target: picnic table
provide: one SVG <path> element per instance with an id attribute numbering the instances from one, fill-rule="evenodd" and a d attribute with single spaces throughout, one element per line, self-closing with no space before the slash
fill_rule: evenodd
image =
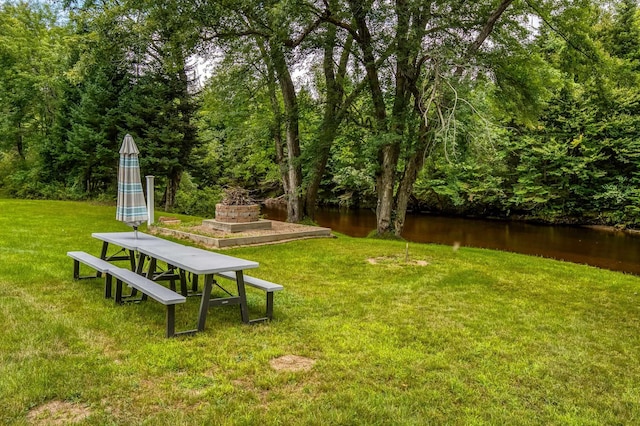
<path id="1" fill-rule="evenodd" d="M 197 329 L 188 332 L 204 331 L 209 306 L 240 305 L 241 316 L 243 323 L 250 323 L 246 294 L 244 270 L 257 268 L 259 263 L 180 244 L 140 232 L 109 232 L 107 233 L 93 233 L 92 237 L 102 241 L 101 259 L 108 261 L 119 260 L 129 260 L 131 269 L 142 275 L 147 258 L 149 262 L 146 278 L 150 280 L 169 279 L 173 280 L 178 279 L 184 284 L 184 271 L 193 274 L 195 284 L 198 276 L 204 276 L 204 287 L 202 292 L 197 325 Z M 224 297 L 211 298 L 213 286 L 217 284 L 214 278 L 215 274 L 223 274 L 227 277 L 229 273 L 234 273 L 237 286 L 237 295 L 228 294 Z M 158 272 L 158 262 L 166 262 L 168 273 Z M 112 255 L 108 255 L 110 245 L 114 246 L 120 250 Z"/>

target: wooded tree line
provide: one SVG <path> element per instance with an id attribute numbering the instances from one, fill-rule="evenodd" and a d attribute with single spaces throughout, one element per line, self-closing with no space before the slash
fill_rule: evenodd
<path id="1" fill-rule="evenodd" d="M 379 234 L 401 233 L 407 209 L 490 216 L 518 216 L 555 222 L 585 222 L 634 225 L 640 222 L 640 18 L 636 1 L 503 0 L 455 1 L 292 0 L 195 2 L 190 0 L 66 0 L 62 5 L 34 2 L 4 2 L 0 7 L 0 190 L 12 196 L 59 198 L 113 198 L 115 193 L 118 148 L 126 132 L 132 134 L 140 149 L 142 173 L 156 175 L 165 209 L 211 215 L 222 186 L 247 186 L 258 198 L 283 195 L 291 222 L 313 217 L 319 203 L 376 208 Z"/>

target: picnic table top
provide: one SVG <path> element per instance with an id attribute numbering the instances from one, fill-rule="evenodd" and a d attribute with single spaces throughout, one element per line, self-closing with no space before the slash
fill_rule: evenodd
<path id="1" fill-rule="evenodd" d="M 107 243 L 116 245 L 125 249 L 137 251 L 147 256 L 170 264 L 181 269 L 200 275 L 206 275 L 229 271 L 239 271 L 256 268 L 260 265 L 256 262 L 176 243 L 141 232 L 110 232 L 108 233 L 93 233 L 92 236 Z"/>

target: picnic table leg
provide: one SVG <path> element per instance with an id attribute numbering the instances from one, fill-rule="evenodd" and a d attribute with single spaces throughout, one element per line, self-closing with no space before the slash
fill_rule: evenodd
<path id="1" fill-rule="evenodd" d="M 104 260 L 108 260 L 107 259 L 108 242 L 104 241 L 102 245 L 100 259 Z M 102 275 L 103 274 L 99 271 L 97 271 L 96 274 L 96 278 L 100 278 Z"/>
<path id="2" fill-rule="evenodd" d="M 175 334 L 175 305 L 167 305 L 166 320 L 166 331 L 165 336 L 168 338 L 173 337 Z"/>
<path id="3" fill-rule="evenodd" d="M 108 242 L 104 241 L 102 245 L 101 255 L 100 258 L 104 260 L 108 259 L 107 258 L 107 256 Z"/>
<path id="4" fill-rule="evenodd" d="M 112 277 L 110 274 L 106 274 L 105 283 L 105 298 L 110 299 L 112 296 Z"/>
<path id="5" fill-rule="evenodd" d="M 80 276 L 79 272 L 80 264 L 79 266 L 79 261 L 76 259 L 74 259 L 73 274 L 74 279 L 78 280 Z"/>
<path id="6" fill-rule="evenodd" d="M 267 292 L 266 295 L 266 316 L 268 320 L 272 320 L 273 316 L 273 305 L 274 293 L 272 292 Z"/>
<path id="7" fill-rule="evenodd" d="M 129 257 L 131 269 L 132 271 L 136 271 L 136 263 L 135 254 L 134 250 L 129 250 Z"/>
<path id="8" fill-rule="evenodd" d="M 198 331 L 204 331 L 209 305 L 212 290 L 214 274 L 207 274 L 205 278 L 204 288 L 202 293 L 201 302 L 198 320 Z"/>
<path id="9" fill-rule="evenodd" d="M 142 253 L 139 253 L 139 257 L 135 271 L 136 273 L 140 275 L 144 275 L 143 272 L 144 265 L 146 260 L 146 255 Z"/>
<path id="10" fill-rule="evenodd" d="M 176 276 L 180 282 L 180 290 L 183 296 L 187 297 L 188 293 L 187 291 L 186 280 L 183 274 L 180 269 L 171 264 L 167 263 L 167 272 L 171 274 L 170 277 L 170 287 L 172 291 L 176 291 Z"/>
<path id="11" fill-rule="evenodd" d="M 120 279 L 116 279 L 116 286 L 115 303 L 118 304 L 122 304 L 122 282 Z"/>
<path id="12" fill-rule="evenodd" d="M 250 323 L 249 316 L 247 301 L 246 296 L 246 291 L 244 281 L 243 271 L 236 271 L 236 279 L 238 291 L 240 302 L 241 318 L 244 323 Z"/>
<path id="13" fill-rule="evenodd" d="M 147 273 L 146 278 L 153 281 L 155 273 L 157 260 L 153 257 L 149 257 L 149 265 Z M 140 252 L 139 267 L 137 273 L 144 276 L 143 267 L 145 260 L 147 256 Z M 147 295 L 143 293 L 140 300 L 147 300 Z M 137 290 L 132 288 L 132 296 L 137 295 Z"/>
<path id="14" fill-rule="evenodd" d="M 136 260 L 131 260 L 132 271 L 136 271 L 135 272 L 140 275 L 144 275 L 143 272 L 144 265 L 146 256 L 143 253 L 139 253 L 139 258 L 136 266 L 135 261 Z M 137 294 L 137 289 L 133 288 L 132 287 L 130 295 L 126 297 L 135 297 Z M 134 251 L 130 251 L 130 255 L 133 256 Z M 143 300 L 146 300 L 146 295 L 143 295 Z"/>
<path id="15" fill-rule="evenodd" d="M 182 269 L 178 269 L 179 278 L 180 280 L 181 290 L 182 293 L 185 298 L 188 294 L 187 283 L 186 273 L 187 272 Z"/>
<path id="16" fill-rule="evenodd" d="M 198 275 L 196 274 L 192 274 L 192 290 L 195 294 L 198 290 Z"/>

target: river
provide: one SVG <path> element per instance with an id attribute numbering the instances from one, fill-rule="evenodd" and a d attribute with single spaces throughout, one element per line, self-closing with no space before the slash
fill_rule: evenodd
<path id="1" fill-rule="evenodd" d="M 539 225 L 524 222 L 446 217 L 422 214 L 408 214 L 404 231 L 402 235 L 409 242 L 432 243 L 494 249 L 539 256 L 578 263 L 640 275 L 640 237 L 619 231 L 615 232 L 584 227 Z M 356 210 L 342 211 L 335 209 L 324 209 L 319 211 L 316 220 L 319 225 L 353 237 L 363 237 L 376 227 L 375 213 L 369 210 Z M 263 214 L 268 218 L 275 220 L 286 220 L 286 211 L 279 209 L 263 208 Z"/>

